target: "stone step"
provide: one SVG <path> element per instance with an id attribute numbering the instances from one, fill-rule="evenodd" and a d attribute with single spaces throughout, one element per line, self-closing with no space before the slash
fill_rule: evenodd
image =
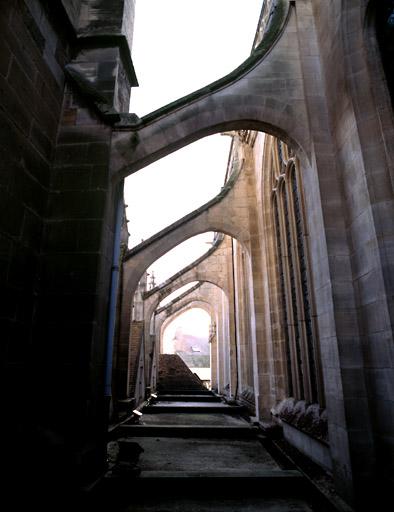
<path id="1" fill-rule="evenodd" d="M 241 471 L 230 469 L 225 471 L 184 471 L 148 470 L 142 471 L 138 479 L 163 481 L 164 480 L 175 481 L 196 480 L 200 481 L 204 479 L 226 480 L 227 481 L 234 479 L 245 481 L 257 481 L 261 483 L 266 483 L 276 481 L 280 481 L 281 485 L 287 480 L 302 482 L 304 478 L 299 471 L 295 470 L 269 469 L 258 470 L 254 469 L 249 471 Z"/>
<path id="2" fill-rule="evenodd" d="M 165 389 L 165 388 L 158 393 L 158 397 L 165 395 L 198 395 L 211 396 L 215 396 L 215 394 L 211 391 L 207 389 L 196 389 L 193 387 L 188 388 L 177 388 Z"/>
<path id="3" fill-rule="evenodd" d="M 245 414 L 246 409 L 241 406 L 232 406 L 224 404 L 220 404 L 201 402 L 202 403 L 191 402 L 187 402 L 181 405 L 178 401 L 173 403 L 175 404 L 158 402 L 157 404 L 145 406 L 141 412 L 147 414 L 154 414 L 167 413 L 176 414 L 183 413 L 196 414 L 194 413 L 205 414 L 210 413 L 214 414 L 221 413 L 219 414 L 240 415 Z"/>
<path id="4" fill-rule="evenodd" d="M 186 497 L 180 498 L 162 496 L 156 499 L 151 496 L 142 498 L 138 501 L 133 501 L 129 508 L 125 509 L 125 512 L 156 512 L 160 511 L 171 512 L 237 512 L 241 511 L 254 512 L 287 512 L 291 511 L 298 512 L 322 512 L 322 510 L 311 508 L 307 501 L 300 498 L 286 497 L 255 497 L 249 498 L 244 496 L 240 497 L 228 497 L 219 492 L 219 497 L 215 496 L 201 497 L 195 496 L 190 498 Z"/>
<path id="5" fill-rule="evenodd" d="M 174 496 L 180 497 L 182 496 L 202 498 L 208 496 L 212 496 L 216 498 L 221 495 L 228 497 L 277 496 L 305 496 L 308 488 L 306 479 L 296 470 L 276 470 L 242 471 L 233 470 L 223 471 L 161 471 L 152 470 L 142 471 L 139 476 L 128 479 L 129 483 L 128 489 L 132 486 L 137 489 L 139 495 L 152 495 L 152 489 L 157 497 Z M 121 484 L 125 493 L 125 480 L 118 476 L 114 478 L 106 477 L 107 485 L 114 486 L 112 492 L 118 493 L 117 485 Z"/>
<path id="6" fill-rule="evenodd" d="M 160 394 L 154 402 L 165 401 L 169 401 L 200 402 L 222 402 L 221 397 L 215 395 L 201 394 L 165 394 L 167 395 Z"/>
<path id="7" fill-rule="evenodd" d="M 202 438 L 255 438 L 261 433 L 260 429 L 256 427 L 245 425 L 245 427 L 237 426 L 216 426 L 194 425 L 129 425 L 125 424 L 119 426 L 117 430 L 117 435 L 123 436 L 140 437 L 172 437 L 191 438 L 195 437 Z"/>

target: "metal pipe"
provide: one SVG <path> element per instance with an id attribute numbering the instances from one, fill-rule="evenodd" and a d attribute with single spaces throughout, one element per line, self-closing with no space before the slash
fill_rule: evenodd
<path id="1" fill-rule="evenodd" d="M 108 315 L 108 325 L 106 343 L 106 357 L 105 380 L 105 397 L 112 397 L 112 374 L 113 352 L 113 346 L 115 330 L 116 309 L 117 301 L 117 296 L 119 277 L 119 270 L 120 248 L 121 231 L 123 216 L 123 187 L 120 187 L 117 204 L 114 239 L 113 253 L 111 273 L 111 278 Z"/>

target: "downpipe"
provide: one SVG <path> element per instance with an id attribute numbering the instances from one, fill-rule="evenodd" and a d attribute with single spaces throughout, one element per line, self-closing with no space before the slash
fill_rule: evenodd
<path id="1" fill-rule="evenodd" d="M 108 312 L 108 324 L 106 342 L 106 355 L 105 378 L 105 396 L 108 401 L 108 406 L 112 395 L 112 375 L 113 353 L 113 349 L 115 330 L 117 297 L 119 278 L 119 268 L 121 231 L 123 215 L 123 200 L 121 191 L 119 191 L 116 214 L 113 252 L 111 272 L 111 277 Z"/>

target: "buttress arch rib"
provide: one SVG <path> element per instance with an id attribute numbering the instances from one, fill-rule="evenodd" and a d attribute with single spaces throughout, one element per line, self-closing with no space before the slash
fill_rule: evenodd
<path id="1" fill-rule="evenodd" d="M 156 332 L 160 334 L 160 353 L 162 353 L 162 335 L 167 326 L 179 316 L 191 309 L 198 308 L 204 309 L 212 318 L 214 313 L 212 306 L 209 302 L 201 298 L 195 297 L 197 298 L 192 298 L 185 302 L 179 305 L 177 309 L 168 313 L 164 312 L 157 316 L 157 328 Z"/>
<path id="2" fill-rule="evenodd" d="M 149 328 L 152 316 L 157 309 L 160 302 L 173 292 L 185 285 L 195 281 L 211 283 L 221 288 L 227 296 L 229 294 L 228 281 L 229 279 L 227 261 L 231 252 L 231 241 L 230 237 L 226 236 L 220 245 L 210 254 L 190 267 L 185 272 L 181 272 L 173 279 L 168 279 L 166 286 L 159 286 L 145 294 L 144 301 L 145 333 L 149 333 Z"/>
<path id="3" fill-rule="evenodd" d="M 206 304 L 207 310 L 211 316 L 212 319 L 217 320 L 218 313 L 217 302 L 217 293 L 224 293 L 221 288 L 214 284 L 206 282 L 178 298 L 171 303 L 158 310 L 155 315 L 155 328 L 156 338 L 160 340 L 160 351 L 162 347 L 162 334 L 165 327 L 180 314 L 186 310 L 186 309 L 194 307 L 194 304 L 198 302 Z"/>
<path id="4" fill-rule="evenodd" d="M 188 239 L 199 234 L 210 231 L 225 233 L 235 238 L 248 249 L 250 239 L 249 220 L 250 213 L 248 205 L 248 199 L 251 192 L 248 182 L 248 170 L 240 167 L 230 178 L 218 196 L 203 206 L 174 223 L 129 251 L 125 258 L 124 265 L 124 295 L 132 296 L 144 271 L 159 258 Z"/>
<path id="5" fill-rule="evenodd" d="M 123 121 L 115 125 L 112 137 L 111 160 L 111 171 L 114 181 L 119 180 L 182 147 L 210 134 L 231 130 L 250 129 L 264 131 L 272 134 L 284 140 L 300 153 L 308 155 L 310 151 L 309 123 L 306 108 L 302 69 L 298 44 L 295 8 L 290 0 L 279 0 L 272 22 L 271 30 L 261 44 L 262 50 L 257 49 L 247 61 L 228 76 L 216 82 L 158 110 L 135 123 L 135 116 L 123 116 Z"/>

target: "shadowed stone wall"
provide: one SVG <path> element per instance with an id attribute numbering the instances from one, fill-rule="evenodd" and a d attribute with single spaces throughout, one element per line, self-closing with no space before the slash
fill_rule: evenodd
<path id="1" fill-rule="evenodd" d="M 111 185 L 108 165 L 112 131 L 97 104 L 105 104 L 108 111 L 127 110 L 131 83 L 136 83 L 130 55 L 129 38 L 123 32 L 123 9 L 127 3 L 128 24 L 133 18 L 133 2 L 122 1 L 111 19 L 117 27 L 112 34 L 106 19 L 100 24 L 105 33 L 96 33 L 94 39 L 80 38 L 80 2 L 20 0 L 15 2 L 1 2 L 0 87 L 0 148 L 1 152 L 0 213 L 1 279 L 2 289 L 1 332 L 3 353 L 2 376 L 6 399 L 6 420 L 10 453 L 5 449 L 11 475 L 13 466 L 20 485 L 29 484 L 34 495 L 41 493 L 42 487 L 67 490 L 71 496 L 80 486 L 95 479 L 105 469 L 105 436 L 107 420 L 107 406 L 104 399 L 104 372 L 108 305 L 115 222 L 115 207 L 122 194 L 122 185 Z M 85 74 L 87 67 L 74 68 L 82 61 L 94 68 L 96 91 L 85 87 L 92 75 Z M 133 26 L 127 25 L 128 36 Z"/>
<path id="2" fill-rule="evenodd" d="M 1 306 L 2 386 L 5 398 L 3 414 L 7 431 L 6 457 L 12 482 L 13 467 L 21 479 L 33 472 L 41 451 L 48 442 L 48 426 L 42 417 L 41 398 L 52 383 L 48 375 L 41 380 L 38 349 L 41 340 L 37 333 L 37 320 L 40 313 L 40 296 L 42 289 L 43 256 L 42 251 L 48 202 L 53 176 L 53 163 L 56 147 L 57 130 L 61 116 L 65 78 L 63 68 L 69 56 L 73 34 L 68 19 L 52 6 L 46 10 L 40 2 L 2 2 L 0 21 L 2 40 L 0 46 L 0 163 L 1 171 L 0 186 Z M 54 452 L 64 459 L 64 445 Z M 48 453 L 43 454 L 43 465 L 50 463 Z M 19 468 L 21 459 L 26 462 L 24 469 Z M 54 467 L 53 480 L 59 474 Z"/>
<path id="3" fill-rule="evenodd" d="M 377 0 L 275 0 L 275 10 L 261 43 L 249 60 L 228 76 L 141 119 L 128 113 L 129 87 L 137 83 L 130 55 L 134 2 L 130 0 L 53 0 L 20 0 L 13 2 L 1 0 L 0 87 L 1 212 L 0 221 L 3 361 L 9 447 L 18 446 L 13 468 L 22 456 L 29 461 L 21 478 L 29 479 L 34 468 L 45 485 L 76 487 L 100 474 L 105 465 L 106 404 L 104 398 L 105 345 L 116 204 L 121 193 L 122 177 L 201 137 L 222 130 L 264 130 L 288 142 L 299 162 L 305 194 L 306 223 L 328 419 L 328 434 L 336 486 L 348 501 L 368 500 L 374 483 L 392 481 L 394 472 L 393 339 L 394 310 L 393 197 L 394 128 L 392 107 L 376 38 L 374 14 Z M 262 213 L 265 208 L 264 187 L 259 184 L 253 144 L 242 145 L 246 166 L 235 186 L 223 190 L 221 197 L 159 234 L 134 252 L 123 285 L 131 295 L 148 264 L 190 236 L 209 230 L 222 231 L 242 241 L 248 256 L 245 277 L 249 289 L 254 381 L 259 416 L 268 416 L 272 405 L 283 397 L 287 376 L 280 353 L 283 340 L 278 318 L 268 310 L 279 290 L 268 289 L 265 270 L 273 271 L 272 252 Z M 128 348 L 132 298 L 126 296 L 120 337 L 124 348 Z M 227 345 L 219 348 L 224 371 L 234 389 L 234 374 Z M 277 332 L 279 343 L 273 352 L 269 332 Z M 221 318 L 223 331 L 229 333 L 225 318 Z M 243 354 L 251 351 L 244 343 Z"/>

